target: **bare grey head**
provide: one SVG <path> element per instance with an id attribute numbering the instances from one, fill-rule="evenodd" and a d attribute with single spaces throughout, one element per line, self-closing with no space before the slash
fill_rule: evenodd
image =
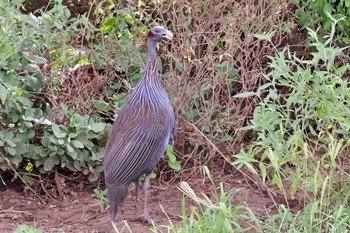
<path id="1" fill-rule="evenodd" d="M 174 34 L 170 31 L 161 26 L 154 26 L 149 32 L 147 37 L 155 42 L 160 42 L 165 39 L 170 40 L 172 39 L 173 35 Z"/>
<path id="2" fill-rule="evenodd" d="M 150 59 L 152 60 L 156 58 L 156 43 L 158 43 L 166 39 L 167 40 L 171 40 L 173 36 L 173 33 L 170 31 L 161 26 L 154 26 L 148 33 L 148 38 L 147 42 Z"/>

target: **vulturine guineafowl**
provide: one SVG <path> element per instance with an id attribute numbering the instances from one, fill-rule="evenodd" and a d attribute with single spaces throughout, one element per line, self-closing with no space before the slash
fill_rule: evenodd
<path id="1" fill-rule="evenodd" d="M 143 214 L 138 218 L 141 220 L 151 222 L 148 207 L 148 189 L 150 181 L 150 174 L 164 153 L 175 128 L 175 119 L 173 109 L 166 93 L 161 83 L 161 78 L 156 68 L 157 61 L 156 44 L 164 39 L 172 39 L 172 33 L 161 26 L 155 26 L 149 31 L 147 40 L 149 59 L 147 66 L 142 76 L 131 94 L 129 101 L 123 108 L 119 114 L 114 124 L 106 146 L 104 159 L 103 162 L 105 170 L 105 178 L 109 196 L 111 219 L 114 222 L 117 210 L 127 195 L 131 182 L 137 182 L 141 175 L 146 174 L 144 185 L 145 198 Z"/>

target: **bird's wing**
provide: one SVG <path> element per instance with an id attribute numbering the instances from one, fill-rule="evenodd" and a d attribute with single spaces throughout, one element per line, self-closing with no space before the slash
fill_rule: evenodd
<path id="1" fill-rule="evenodd" d="M 104 161 L 106 177 L 109 183 L 127 183 L 136 180 L 140 175 L 153 169 L 153 167 L 164 152 L 170 136 L 170 133 L 159 124 L 148 125 L 143 122 L 134 125 L 126 131 L 118 133 L 118 127 L 115 127 L 111 133 L 113 139 L 114 140 L 108 143 L 108 151 L 106 151 Z M 113 135 L 115 131 L 117 132 Z"/>

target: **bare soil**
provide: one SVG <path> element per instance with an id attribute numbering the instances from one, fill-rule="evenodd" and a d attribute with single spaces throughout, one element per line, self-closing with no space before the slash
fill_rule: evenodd
<path id="1" fill-rule="evenodd" d="M 46 204 L 41 204 L 36 197 L 29 192 L 16 191 L 8 184 L 8 189 L 0 194 L 0 232 L 13 232 L 19 225 L 23 224 L 40 229 L 44 232 L 112 232 L 108 210 L 101 212 L 98 200 L 92 194 L 92 189 L 87 191 L 77 192 L 72 191 L 63 198 L 57 198 L 45 199 Z M 164 183 L 154 180 L 151 185 L 150 192 L 150 213 L 157 226 L 163 226 L 164 233 L 169 224 L 169 221 L 166 215 L 170 218 L 173 224 L 179 226 L 181 223 L 181 210 L 183 194 L 178 188 L 180 183 L 174 182 L 170 184 Z M 224 172 L 216 172 L 213 176 L 214 181 L 223 182 L 226 191 L 239 188 L 244 189 L 233 197 L 233 204 L 237 204 L 241 202 L 246 202 L 256 215 L 262 218 L 276 211 L 274 207 L 273 202 L 264 192 L 260 190 L 252 183 L 236 172 L 229 174 L 224 174 Z M 130 193 L 120 208 L 117 215 L 118 229 L 122 229 L 126 221 L 134 233 L 148 232 L 151 226 L 147 224 L 132 220 L 137 213 L 135 193 L 135 189 L 131 188 Z M 197 194 L 204 193 L 213 198 L 213 187 L 210 182 L 200 177 L 193 177 L 189 176 L 183 181 L 187 181 Z M 186 207 L 188 214 L 195 206 L 194 202 L 185 196 L 186 203 Z M 282 203 L 286 201 L 277 194 L 274 198 L 276 202 Z M 295 200 L 288 203 L 293 204 L 296 209 L 300 208 L 299 202 Z M 161 205 L 166 213 L 162 212 Z"/>

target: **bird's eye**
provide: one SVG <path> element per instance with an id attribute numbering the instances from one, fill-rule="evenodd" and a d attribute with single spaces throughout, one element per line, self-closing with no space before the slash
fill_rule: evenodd
<path id="1" fill-rule="evenodd" d="M 159 31 L 160 30 L 156 29 L 155 32 L 158 33 Z"/>

